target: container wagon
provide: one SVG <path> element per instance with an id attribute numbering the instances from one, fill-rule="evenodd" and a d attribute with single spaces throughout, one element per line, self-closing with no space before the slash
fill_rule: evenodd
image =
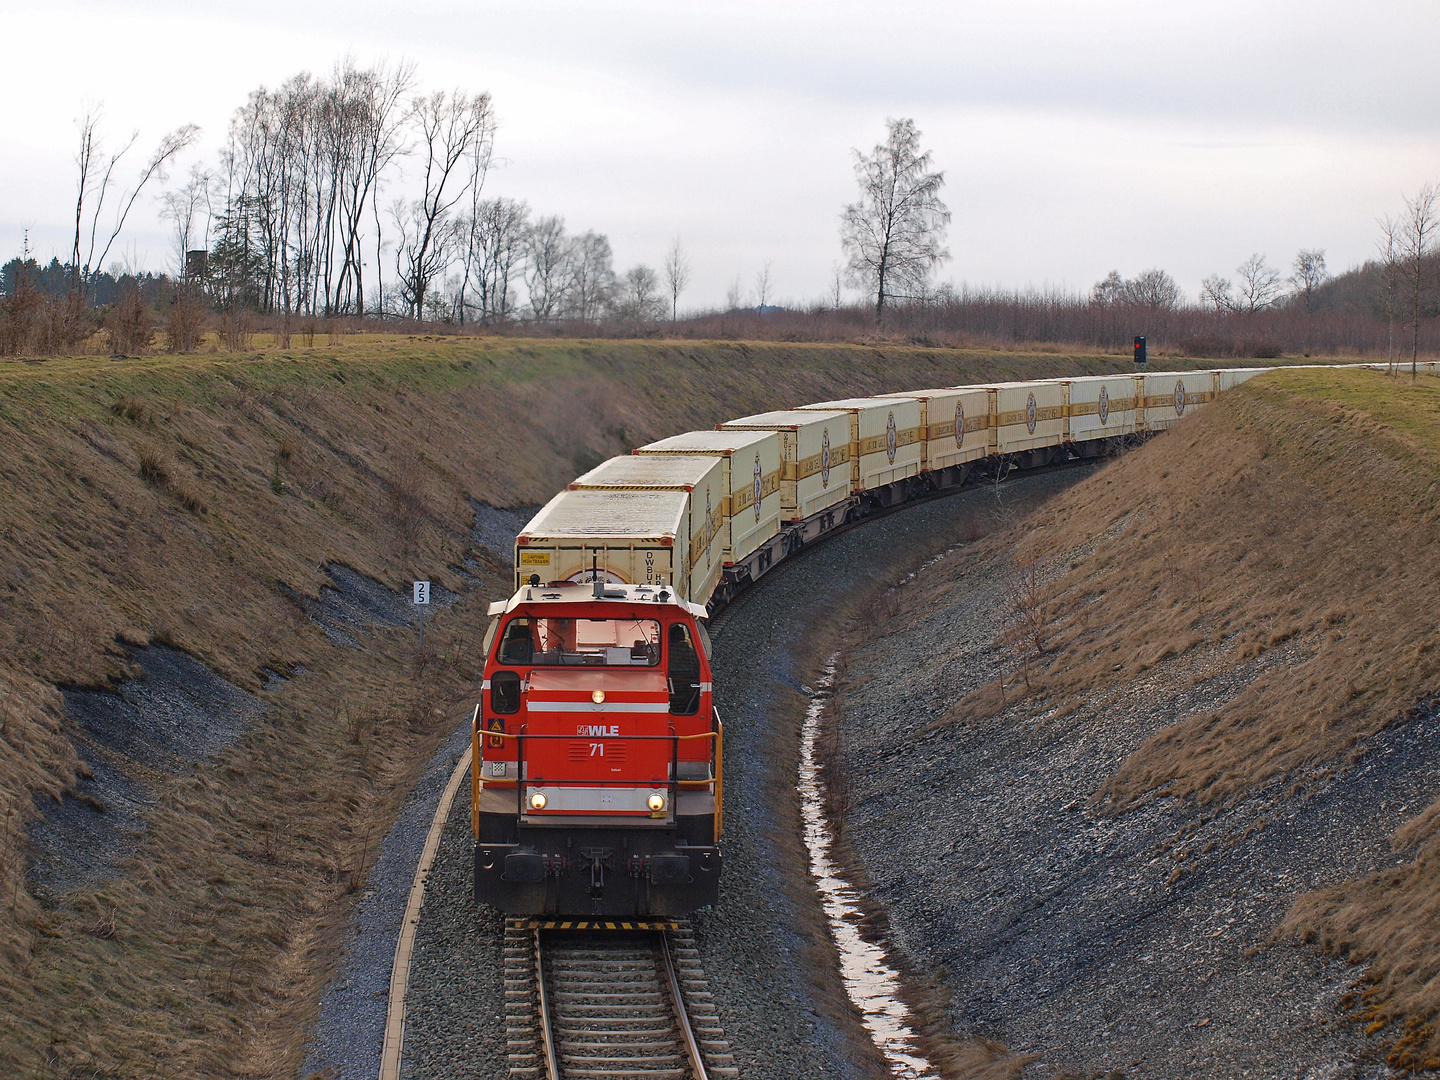
<path id="1" fill-rule="evenodd" d="M 781 438 L 782 466 L 780 485 L 782 521 L 791 522 L 811 518 L 847 501 L 851 493 L 850 416 L 844 411 L 818 411 L 782 410 L 735 419 L 719 425 L 720 430 L 756 430 L 777 432 Z"/>
<path id="2" fill-rule="evenodd" d="M 851 492 L 878 501 L 881 506 L 901 501 L 910 493 L 904 482 L 920 473 L 923 450 L 921 439 L 921 403 L 914 398 L 891 396 L 843 399 L 800 406 L 799 411 L 844 412 L 849 416 L 849 445 Z"/>
<path id="3" fill-rule="evenodd" d="M 639 447 L 633 453 L 637 455 L 712 455 L 720 460 L 723 471 L 723 514 L 722 535 L 725 565 L 732 566 L 742 563 L 780 531 L 781 515 L 781 472 L 782 446 L 779 432 L 712 430 L 688 432 Z"/>

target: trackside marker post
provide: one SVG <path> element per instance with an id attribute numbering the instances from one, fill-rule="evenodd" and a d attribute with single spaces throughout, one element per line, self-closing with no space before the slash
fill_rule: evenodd
<path id="1" fill-rule="evenodd" d="M 420 646 L 423 651 L 424 614 L 425 608 L 430 602 L 430 581 L 413 581 L 413 603 L 420 607 Z"/>

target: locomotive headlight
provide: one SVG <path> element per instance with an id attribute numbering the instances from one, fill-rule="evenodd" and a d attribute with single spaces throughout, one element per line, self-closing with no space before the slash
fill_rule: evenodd
<path id="1" fill-rule="evenodd" d="M 665 807 L 665 799 L 663 795 L 659 793 L 653 793 L 648 797 L 647 804 L 650 811 L 655 812 L 663 811 Z"/>
<path id="2" fill-rule="evenodd" d="M 543 792 L 536 791 L 532 793 L 529 799 L 530 806 L 535 810 L 543 810 L 547 803 L 547 798 Z"/>

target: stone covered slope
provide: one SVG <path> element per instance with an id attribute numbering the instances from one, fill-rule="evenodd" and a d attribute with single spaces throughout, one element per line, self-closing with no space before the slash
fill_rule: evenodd
<path id="1" fill-rule="evenodd" d="M 894 937 L 924 969 L 946 968 L 959 1024 L 1060 1064 L 1178 1074 L 1201 1063 L 1221 1071 L 1388 1056 L 1395 1066 L 1435 1067 L 1433 978 L 1440 967 L 1434 876 L 1440 753 L 1435 752 L 1436 610 L 1440 387 L 1356 371 L 1268 375 L 1052 502 L 999 544 L 966 549 L 896 593 L 893 632 L 851 652 L 843 725 L 847 835 L 891 912 Z M 1300 938 L 1312 936 L 1365 968 L 1329 967 Z M 1371 1042 L 1344 1018 L 1364 1019 Z"/>

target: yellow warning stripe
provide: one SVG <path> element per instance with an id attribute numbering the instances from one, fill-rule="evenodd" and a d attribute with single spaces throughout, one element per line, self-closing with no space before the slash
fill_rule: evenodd
<path id="1" fill-rule="evenodd" d="M 680 930 L 680 923 L 670 920 L 559 920 L 527 919 L 522 917 L 507 920 L 507 928 L 522 930 L 574 930 L 649 931 Z"/>

